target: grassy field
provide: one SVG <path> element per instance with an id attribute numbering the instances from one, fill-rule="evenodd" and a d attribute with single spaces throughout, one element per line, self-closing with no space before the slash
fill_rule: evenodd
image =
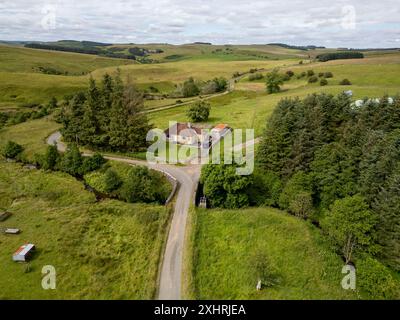
<path id="1" fill-rule="evenodd" d="M 169 215 L 169 209 L 159 206 L 136 204 L 129 204 L 118 201 L 106 200 L 96 203 L 94 195 L 84 190 L 82 183 L 63 173 L 46 173 L 42 171 L 22 169 L 21 165 L 0 162 L 0 207 L 12 211 L 12 216 L 7 220 L 0 223 L 0 227 L 14 227 L 22 229 L 21 235 L 12 236 L 0 234 L 0 259 L 2 263 L 0 278 L 0 299 L 150 299 L 154 297 L 159 259 Z M 38 250 L 29 264 L 12 262 L 12 255 L 23 243 L 34 243 Z M 44 265 L 54 265 L 57 273 L 57 290 L 43 290 L 41 286 L 41 270 Z"/>
<path id="2" fill-rule="evenodd" d="M 400 93 L 400 77 L 400 53 L 357 60 L 341 60 L 334 61 L 281 68 L 281 72 L 291 69 L 297 74 L 312 69 L 315 73 L 331 71 L 335 77 L 328 79 L 328 85 L 321 87 L 319 83 L 311 84 L 307 83 L 307 79 L 296 79 L 296 76 L 284 84 L 280 93 L 268 95 L 265 88 L 265 80 L 255 81 L 248 81 L 247 76 L 235 85 L 235 91 L 224 96 L 209 100 L 212 106 L 209 122 L 213 124 L 224 122 L 235 128 L 254 128 L 256 136 L 261 134 L 267 119 L 278 102 L 284 97 L 302 97 L 317 92 L 337 94 L 347 90 L 353 90 L 353 99 L 361 99 L 365 97 L 380 97 L 385 94 L 394 95 Z M 168 120 L 187 121 L 186 111 L 188 106 L 181 106 L 172 109 L 164 110 L 151 114 L 150 118 L 157 127 L 165 129 L 168 125 Z M 353 83 L 349 86 L 343 86 L 338 83 L 346 77 Z"/>
<path id="3" fill-rule="evenodd" d="M 198 80 L 208 80 L 218 76 L 223 76 L 230 78 L 234 72 L 245 72 L 252 68 L 265 68 L 269 69 L 278 66 L 287 66 L 296 63 L 299 59 L 296 54 L 289 56 L 285 50 L 281 52 L 276 48 L 256 49 L 251 47 L 245 48 L 236 48 L 231 54 L 213 53 L 217 49 L 224 49 L 224 46 L 191 45 L 181 46 L 167 46 L 161 46 L 165 51 L 161 54 L 153 54 L 161 57 L 161 63 L 153 64 L 144 64 L 134 63 L 130 60 L 105 58 L 93 55 L 70 53 L 5 46 L 0 46 L 0 111 L 13 111 L 33 103 L 40 104 L 46 104 L 53 95 L 60 100 L 66 95 L 85 89 L 90 74 L 96 79 L 100 79 L 106 73 L 115 74 L 120 68 L 123 79 L 128 78 L 135 82 L 140 89 L 156 88 L 163 93 L 174 91 L 176 84 L 182 82 L 188 78 L 193 77 Z M 40 68 L 44 67 L 62 73 L 62 75 L 44 74 Z M 272 51 L 276 56 L 266 58 L 262 55 Z M 182 59 L 165 59 L 171 56 L 182 56 Z M 157 46 L 148 46 L 148 48 L 156 48 Z"/>
<path id="4" fill-rule="evenodd" d="M 192 226 L 193 234 L 190 245 L 193 250 L 193 256 L 186 261 L 190 263 L 188 268 L 192 273 L 191 286 L 186 292 L 191 292 L 192 298 L 203 299 L 357 299 L 356 294 L 342 289 L 341 284 L 343 263 L 339 257 L 331 251 L 315 227 L 281 211 L 269 208 L 254 208 L 237 211 L 233 210 L 209 210 L 199 209 L 192 213 Z M 254 256 L 260 256 L 269 261 L 269 266 L 278 284 L 256 291 L 257 278 L 253 269 Z"/>
<path id="5" fill-rule="evenodd" d="M 39 67 L 47 67 L 63 73 L 67 72 L 68 75 L 80 75 L 88 73 L 100 68 L 130 64 L 135 62 L 123 59 L 114 59 L 93 55 L 70 53 L 66 52 L 42 50 L 19 47 L 13 47 L 0 45 L 0 72 L 21 73 L 41 73 Z"/>
<path id="6" fill-rule="evenodd" d="M 6 144 L 8 140 L 14 141 L 20 144 L 25 148 L 23 153 L 28 159 L 32 159 L 33 155 L 36 153 L 43 153 L 47 146 L 45 139 L 52 133 L 56 131 L 60 128 L 60 124 L 58 124 L 52 120 L 50 115 L 50 117 L 34 120 L 29 121 L 16 125 L 0 129 L 0 149 Z"/>
<path id="7" fill-rule="evenodd" d="M 184 81 L 190 77 L 200 80 L 209 80 L 219 76 L 223 76 L 227 78 L 231 78 L 234 72 L 246 72 L 253 68 L 261 68 L 270 69 L 279 66 L 285 66 L 292 65 L 299 60 L 294 59 L 290 60 L 261 60 L 263 61 L 245 60 L 222 61 L 219 59 L 211 57 L 202 59 L 187 59 L 174 62 L 165 62 L 167 63 L 140 65 L 141 64 L 128 65 L 120 67 L 121 73 L 123 77 L 130 77 L 133 82 L 140 83 L 147 83 L 167 81 L 175 83 L 179 83 Z M 106 72 L 110 73 L 114 73 L 117 68 L 112 67 L 99 69 L 93 72 L 93 77 L 99 77 Z"/>
<path id="8" fill-rule="evenodd" d="M 88 78 L 87 74 L 97 69 L 114 66 L 121 66 L 134 63 L 129 60 L 105 58 L 93 55 L 71 53 L 33 49 L 0 45 L 0 111 L 12 111 L 32 103 L 47 103 L 52 96 L 62 99 L 64 95 L 75 93 L 77 91 L 85 88 Z M 45 74 L 43 68 L 46 70 L 52 70 L 63 75 Z"/>

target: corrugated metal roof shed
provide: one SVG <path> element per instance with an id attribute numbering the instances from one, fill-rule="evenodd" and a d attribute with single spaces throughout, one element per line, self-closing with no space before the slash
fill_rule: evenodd
<path id="1" fill-rule="evenodd" d="M 26 261 L 30 254 L 35 248 L 35 245 L 33 244 L 24 244 L 26 245 L 22 245 L 13 255 L 13 260 L 16 261 Z"/>

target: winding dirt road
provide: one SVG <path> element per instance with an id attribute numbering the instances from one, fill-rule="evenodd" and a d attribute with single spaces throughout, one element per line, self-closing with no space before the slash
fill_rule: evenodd
<path id="1" fill-rule="evenodd" d="M 159 280 L 158 293 L 158 299 L 163 300 L 177 300 L 181 299 L 181 280 L 183 257 L 183 250 L 186 226 L 187 218 L 190 205 L 194 202 L 194 197 L 200 174 L 200 165 L 190 165 L 183 167 L 179 167 L 174 165 L 160 164 L 150 164 L 144 161 L 114 156 L 104 156 L 104 158 L 111 160 L 118 161 L 134 165 L 140 164 L 156 170 L 161 171 L 174 177 L 179 183 L 172 220 L 165 249 Z M 61 140 L 61 132 L 56 132 L 47 137 L 47 143 L 51 145 L 57 143 L 58 151 L 65 152 L 66 146 Z M 83 153 L 84 156 L 88 156 L 92 153 Z"/>

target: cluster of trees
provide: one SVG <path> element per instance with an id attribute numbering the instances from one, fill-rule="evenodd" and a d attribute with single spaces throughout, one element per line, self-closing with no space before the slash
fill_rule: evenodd
<path id="1" fill-rule="evenodd" d="M 319 72 L 318 75 L 313 71 L 315 70 L 309 69 L 311 70 L 304 71 L 297 75 L 297 79 L 301 79 L 307 77 L 308 79 L 308 83 L 316 83 L 319 81 L 320 86 L 324 86 L 328 85 L 328 78 L 333 78 L 333 73 L 328 71 L 329 72 Z"/>
<path id="2" fill-rule="evenodd" d="M 202 167 L 200 182 L 203 186 L 203 194 L 207 197 L 208 205 L 211 207 L 234 208 L 238 208 L 250 205 L 249 195 L 247 192 L 248 187 L 252 184 L 252 176 L 242 176 L 236 174 L 236 166 L 234 165 L 221 164 L 217 165 L 213 164 L 209 164 Z"/>
<path id="3" fill-rule="evenodd" d="M 6 112 L 0 112 L 0 128 L 9 125 L 13 125 L 18 124 L 24 122 L 28 120 L 32 120 L 41 118 L 50 114 L 59 106 L 57 100 L 54 96 L 48 103 L 47 105 L 36 104 L 32 104 L 22 105 L 25 107 L 32 109 L 28 111 Z"/>
<path id="4" fill-rule="evenodd" d="M 1 151 L 2 156 L 7 159 L 16 159 L 18 160 L 20 156 L 24 149 L 22 146 L 17 143 L 13 141 L 8 141 L 4 146 Z"/>
<path id="5" fill-rule="evenodd" d="M 324 62 L 331 60 L 344 59 L 360 59 L 364 58 L 364 54 L 360 52 L 352 51 L 342 51 L 344 52 L 339 52 L 327 53 L 321 54 L 316 57 L 319 61 Z"/>
<path id="6" fill-rule="evenodd" d="M 124 53 L 124 48 L 113 47 L 109 47 L 108 48 L 109 44 L 105 44 L 93 42 L 62 42 L 59 44 L 31 43 L 25 44 L 25 47 L 29 48 L 38 49 L 51 50 L 56 51 L 71 52 L 85 54 L 89 54 L 115 58 L 136 60 L 138 56 L 139 57 L 144 57 L 148 55 L 150 51 L 146 49 L 137 47 L 129 48 L 128 51 L 130 53 Z M 160 49 L 156 49 L 152 51 L 155 53 L 159 53 L 164 52 Z"/>
<path id="7" fill-rule="evenodd" d="M 211 109 L 211 107 L 209 103 L 203 100 L 200 100 L 191 105 L 187 111 L 187 115 L 190 121 L 195 122 L 204 122 L 208 120 Z"/>
<path id="8" fill-rule="evenodd" d="M 336 96 L 321 94 L 310 96 L 304 99 L 284 99 L 278 105 L 268 123 L 257 157 L 257 163 L 261 172 L 269 178 L 263 188 L 259 186 L 268 196 L 267 203 L 278 206 L 300 216 L 308 217 L 322 226 L 342 251 L 344 257 L 349 262 L 355 252 L 366 252 L 376 255 L 385 263 L 396 270 L 400 270 L 400 187 L 400 98 L 389 99 L 384 97 L 378 101 L 368 101 L 360 108 L 355 107 L 348 96 L 344 94 Z M 281 188 L 280 194 L 269 192 L 274 188 Z"/>
<path id="9" fill-rule="evenodd" d="M 200 94 L 212 94 L 225 91 L 228 86 L 228 82 L 225 78 L 221 77 L 215 78 L 206 82 L 196 81 L 191 77 L 183 83 L 177 87 L 177 91 L 172 95 L 175 97 L 192 97 L 196 96 Z"/>
<path id="10" fill-rule="evenodd" d="M 74 144 L 70 144 L 64 154 L 59 153 L 56 145 L 48 146 L 44 154 L 35 154 L 33 162 L 37 167 L 45 170 L 58 171 L 62 171 L 79 178 L 89 172 L 99 169 L 106 161 L 99 153 L 97 153 L 90 157 L 83 157 L 80 152 L 78 147 Z M 29 161 L 21 155 L 25 148 L 13 141 L 8 141 L 2 149 L 1 153 L 3 157 L 27 163 Z"/>
<path id="11" fill-rule="evenodd" d="M 285 48 L 299 50 L 303 50 L 305 51 L 310 50 L 314 50 L 318 48 L 320 49 L 324 49 L 326 47 L 322 46 L 318 46 L 312 45 L 302 46 L 290 45 L 282 43 L 270 43 L 267 45 L 272 45 L 279 46 Z"/>
<path id="12" fill-rule="evenodd" d="M 47 44 L 37 43 L 30 43 L 23 45 L 28 48 L 39 49 L 48 50 L 59 51 L 70 52 L 86 54 L 91 54 L 95 55 L 99 54 L 102 50 L 99 48 L 91 47 L 85 48 L 87 47 L 73 47 L 58 45 Z"/>
<path id="13" fill-rule="evenodd" d="M 124 85 L 119 75 L 112 77 L 106 73 L 103 78 L 100 86 L 97 86 L 94 80 L 90 79 L 89 86 L 86 92 L 81 92 L 69 98 L 63 106 L 58 119 L 63 125 L 62 132 L 64 139 L 68 142 L 73 142 L 78 144 L 100 149 L 120 151 L 139 151 L 147 147 L 146 134 L 151 128 L 144 110 L 143 99 L 143 94 L 139 91 L 130 83 Z"/>
<path id="14" fill-rule="evenodd" d="M 90 157 L 83 157 L 76 144 L 70 144 L 64 154 L 59 153 L 56 145 L 48 146 L 44 154 L 35 154 L 35 163 L 37 167 L 45 170 L 60 171 L 65 172 L 77 178 L 81 178 L 88 173 L 100 169 L 106 161 L 101 154 L 97 153 Z"/>
<path id="15" fill-rule="evenodd" d="M 142 202 L 164 204 L 169 195 L 170 191 L 169 185 L 162 173 L 149 169 L 143 166 L 134 166 L 129 168 L 126 172 L 120 173 L 111 166 L 107 164 L 97 171 L 84 176 L 86 182 L 92 187 L 99 191 L 117 199 L 131 203 Z"/>

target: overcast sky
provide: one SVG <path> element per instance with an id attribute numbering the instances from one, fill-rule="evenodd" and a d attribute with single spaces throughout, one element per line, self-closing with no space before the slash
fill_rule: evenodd
<path id="1" fill-rule="evenodd" d="M 242 44 L 280 42 L 299 45 L 311 44 L 332 47 L 400 47 L 400 0 L 394 0 L 335 0 L 214 0 L 210 1 L 198 0 L 113 0 L 106 1 L 93 0 L 0 0 L 0 40 L 33 40 L 48 41 L 64 39 L 89 40 L 113 43 L 169 43 L 178 44 L 199 41 L 211 42 L 217 44 Z"/>

